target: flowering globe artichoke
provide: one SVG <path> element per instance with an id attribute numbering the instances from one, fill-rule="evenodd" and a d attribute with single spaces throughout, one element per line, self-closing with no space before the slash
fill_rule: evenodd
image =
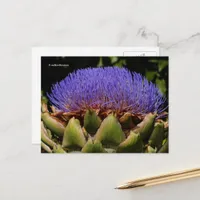
<path id="1" fill-rule="evenodd" d="M 168 152 L 168 123 L 165 119 L 167 118 L 166 107 L 166 99 L 162 94 L 156 85 L 149 81 L 139 73 L 131 72 L 126 68 L 112 67 L 103 67 L 101 68 L 91 68 L 81 69 L 69 74 L 66 78 L 52 86 L 51 91 L 47 96 L 51 106 L 51 110 L 47 108 L 46 100 L 42 96 L 41 132 L 41 142 L 42 152 L 57 153 L 77 152 L 92 153 L 109 153 L 113 152 L 122 153 L 147 153 Z"/>

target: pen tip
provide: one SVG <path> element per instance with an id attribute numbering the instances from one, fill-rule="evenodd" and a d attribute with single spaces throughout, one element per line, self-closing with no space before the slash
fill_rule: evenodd
<path id="1" fill-rule="evenodd" d="M 123 185 L 118 186 L 113 189 L 127 189 L 128 187 L 128 185 L 127 184 L 123 184 Z"/>
<path id="2" fill-rule="evenodd" d="M 129 189 L 133 188 L 142 187 L 146 185 L 144 184 L 135 184 L 127 183 L 116 187 L 115 189 Z"/>

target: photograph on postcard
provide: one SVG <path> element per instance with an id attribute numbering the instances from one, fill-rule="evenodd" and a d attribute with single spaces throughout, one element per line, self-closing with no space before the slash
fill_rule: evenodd
<path id="1" fill-rule="evenodd" d="M 86 57 L 76 56 L 58 57 L 46 56 L 41 58 L 41 152 L 44 153 L 169 153 L 168 118 L 169 109 L 168 106 L 168 95 L 169 91 L 168 84 L 169 79 L 168 66 L 168 57 L 122 57 L 118 56 L 106 57 Z"/>

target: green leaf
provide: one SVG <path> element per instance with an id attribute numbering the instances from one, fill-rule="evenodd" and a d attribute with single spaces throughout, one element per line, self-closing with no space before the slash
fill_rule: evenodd
<path id="1" fill-rule="evenodd" d="M 152 59 L 148 61 L 151 63 L 153 63 L 157 64 L 158 68 L 158 72 L 160 72 L 168 66 L 168 60 L 160 60 L 156 59 Z"/>
<path id="2" fill-rule="evenodd" d="M 120 123 L 123 129 L 130 129 L 134 127 L 135 125 L 133 122 L 132 118 L 132 114 L 130 113 L 125 113 L 119 120 Z"/>
<path id="3" fill-rule="evenodd" d="M 42 90 L 41 93 L 41 102 L 47 104 L 48 102 L 48 100 L 46 96 L 44 96 L 44 92 Z"/>
<path id="4" fill-rule="evenodd" d="M 48 146 L 43 142 L 41 140 L 41 147 L 44 151 L 48 153 L 52 153 L 52 151 L 49 146 Z"/>
<path id="5" fill-rule="evenodd" d="M 96 112 L 92 110 L 87 110 L 85 115 L 84 118 L 84 127 L 87 132 L 91 134 L 97 133 L 96 132 L 100 126 L 102 121 L 99 116 L 97 116 Z"/>
<path id="6" fill-rule="evenodd" d="M 166 93 L 166 84 L 164 79 L 161 79 L 157 78 L 156 81 L 156 83 L 161 92 L 164 94 Z"/>
<path id="7" fill-rule="evenodd" d="M 67 148 L 73 148 L 77 147 L 81 148 L 85 145 L 86 141 L 84 134 L 80 125 L 80 123 L 78 119 L 75 119 L 74 117 L 70 119 L 66 128 L 64 132 L 63 142 L 62 143 L 62 147 Z"/>
<path id="8" fill-rule="evenodd" d="M 59 136 L 63 136 L 65 128 L 63 123 L 59 120 L 56 118 L 52 116 L 48 113 L 42 113 L 41 117 L 46 127 L 52 131 L 54 133 Z"/>
<path id="9" fill-rule="evenodd" d="M 92 138 L 89 138 L 88 142 L 86 143 L 84 147 L 83 147 L 81 152 L 86 153 L 104 153 L 106 152 L 103 147 L 101 143 L 98 141 L 93 141 Z"/>
<path id="10" fill-rule="evenodd" d="M 150 146 L 147 146 L 146 151 L 145 149 L 145 153 L 156 153 L 156 147 L 155 149 Z"/>
<path id="11" fill-rule="evenodd" d="M 161 148 L 164 137 L 164 124 L 162 123 L 156 123 L 153 131 L 150 137 L 149 142 L 148 142 L 151 147 L 157 147 L 159 149 Z"/>
<path id="12" fill-rule="evenodd" d="M 145 140 L 149 138 L 153 130 L 154 126 L 154 124 L 156 116 L 155 114 L 154 114 L 151 113 L 147 114 L 142 122 L 137 125 L 137 126 L 134 130 L 134 132 L 138 133 L 139 132 L 141 136 L 142 139 Z"/>
<path id="13" fill-rule="evenodd" d="M 146 78 L 150 81 L 152 81 L 156 76 L 157 72 L 156 71 L 152 71 L 146 70 L 145 75 Z"/>
<path id="14" fill-rule="evenodd" d="M 48 112 L 48 108 L 46 103 L 41 102 L 41 109 L 42 113 Z"/>
<path id="15" fill-rule="evenodd" d="M 122 67 L 126 65 L 126 60 L 122 59 L 120 59 L 116 64 L 115 62 L 115 66 L 120 67 Z"/>
<path id="16" fill-rule="evenodd" d="M 168 66 L 168 61 L 166 60 L 159 60 L 158 65 L 158 71 L 160 72 L 164 69 L 166 69 L 164 68 Z"/>
<path id="17" fill-rule="evenodd" d="M 53 148 L 56 144 L 56 143 L 52 141 L 49 137 L 49 134 L 45 128 L 43 123 L 41 120 L 41 140 L 49 146 Z"/>
<path id="18" fill-rule="evenodd" d="M 97 65 L 97 67 L 102 67 L 103 65 L 103 58 L 101 57 L 100 56 L 99 61 Z"/>
<path id="19" fill-rule="evenodd" d="M 158 60 L 156 59 L 150 59 L 149 61 L 150 63 L 154 63 L 158 64 Z"/>
<path id="20" fill-rule="evenodd" d="M 110 57 L 110 61 L 112 65 L 113 64 L 117 62 L 118 61 L 118 57 Z"/>
<path id="21" fill-rule="evenodd" d="M 166 140 L 166 141 L 158 152 L 159 153 L 168 153 L 168 140 Z"/>
<path id="22" fill-rule="evenodd" d="M 108 153 L 116 153 L 116 149 L 110 148 L 105 148 L 105 151 Z"/>
<path id="23" fill-rule="evenodd" d="M 143 151 L 143 143 L 139 134 L 135 133 L 132 131 L 131 130 L 130 134 L 126 140 L 121 143 L 117 149 L 117 152 L 120 153 L 142 153 Z"/>
<path id="24" fill-rule="evenodd" d="M 113 114 L 110 114 L 104 119 L 101 125 L 96 134 L 95 138 L 96 140 L 101 142 L 101 143 L 106 145 L 107 148 L 107 145 L 119 145 L 125 139 L 125 135 L 121 128 L 121 126 L 117 119 L 116 118 Z"/>
<path id="25" fill-rule="evenodd" d="M 55 147 L 54 145 L 53 152 L 54 153 L 66 153 L 62 147 L 61 145 L 56 145 Z"/>

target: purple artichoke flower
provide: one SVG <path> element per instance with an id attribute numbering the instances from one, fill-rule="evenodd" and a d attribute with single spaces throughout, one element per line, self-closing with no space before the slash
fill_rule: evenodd
<path id="1" fill-rule="evenodd" d="M 58 83 L 54 84 L 51 89 L 51 93 L 48 96 L 51 102 L 58 110 L 66 112 L 77 112 L 86 110 L 92 108 L 94 109 L 111 110 L 118 112 L 129 112 L 133 114 L 144 115 L 151 113 L 155 113 L 159 114 L 165 110 L 164 106 L 166 102 L 166 99 L 160 91 L 156 85 L 149 81 L 139 73 L 129 71 L 127 68 L 111 67 L 105 67 L 101 68 L 92 68 L 80 69 L 70 74 L 64 79 Z"/>

